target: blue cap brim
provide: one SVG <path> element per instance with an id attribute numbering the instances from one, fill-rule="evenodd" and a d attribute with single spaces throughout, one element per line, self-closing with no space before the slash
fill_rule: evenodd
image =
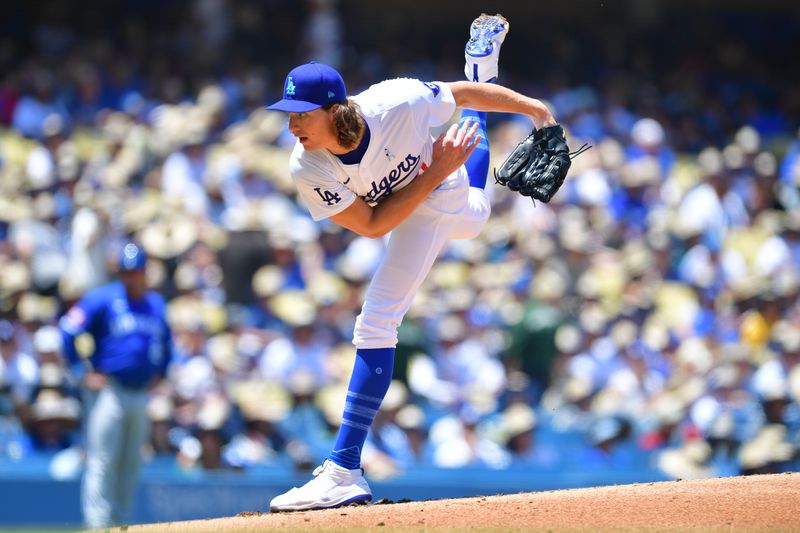
<path id="1" fill-rule="evenodd" d="M 287 99 L 283 99 L 267 107 L 266 109 L 287 112 L 302 113 L 311 111 L 322 107 L 321 105 L 306 101 Z"/>

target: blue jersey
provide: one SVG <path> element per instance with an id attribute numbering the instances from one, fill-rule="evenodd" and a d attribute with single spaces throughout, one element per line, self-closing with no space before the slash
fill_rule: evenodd
<path id="1" fill-rule="evenodd" d="M 65 355 L 73 363 L 79 363 L 80 357 L 75 346 L 75 339 L 84 333 L 93 336 L 95 349 L 89 360 L 95 370 L 111 376 L 124 385 L 138 388 L 146 386 L 155 375 L 163 375 L 172 356 L 172 343 L 171 334 L 165 315 L 165 305 L 163 297 L 149 290 L 141 300 L 130 300 L 122 283 L 117 281 L 95 289 L 86 294 L 59 322 L 63 334 Z"/>

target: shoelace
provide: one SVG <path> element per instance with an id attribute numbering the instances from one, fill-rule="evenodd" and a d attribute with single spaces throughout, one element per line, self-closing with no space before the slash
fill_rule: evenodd
<path id="1" fill-rule="evenodd" d="M 329 461 L 325 461 L 322 465 L 320 465 L 313 470 L 312 474 L 315 478 L 324 472 Z M 360 470 L 363 476 L 364 472 L 363 466 Z"/>
<path id="2" fill-rule="evenodd" d="M 574 151 L 569 153 L 568 154 L 571 160 L 584 153 L 590 149 L 594 147 L 588 143 L 584 143 L 581 147 Z"/>

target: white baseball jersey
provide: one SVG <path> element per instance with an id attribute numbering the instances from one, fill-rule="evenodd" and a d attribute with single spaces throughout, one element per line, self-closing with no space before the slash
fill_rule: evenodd
<path id="1" fill-rule="evenodd" d="M 369 145 L 360 163 L 348 165 L 326 150 L 308 151 L 297 141 L 290 160 L 290 173 L 304 202 L 314 220 L 320 220 L 335 215 L 351 205 L 358 195 L 371 205 L 375 205 L 392 193 L 406 186 L 431 163 L 433 139 L 429 130 L 448 121 L 457 107 L 453 95 L 446 84 L 439 82 L 426 82 L 405 78 L 385 81 L 372 86 L 355 97 L 370 132 Z M 443 188 L 447 188 L 449 180 L 457 179 L 457 172 L 443 182 Z"/>
<path id="2" fill-rule="evenodd" d="M 355 97 L 370 131 L 369 144 L 359 164 L 348 165 L 326 150 L 307 152 L 298 141 L 291 156 L 290 171 L 300 194 L 314 219 L 319 220 L 335 215 L 348 207 L 359 196 L 373 206 L 394 192 L 406 186 L 431 163 L 433 139 L 429 130 L 448 121 L 456 108 L 453 94 L 445 83 L 427 83 L 413 79 L 395 79 L 376 84 Z M 392 230 L 382 261 L 369 285 L 361 314 L 357 317 L 353 342 L 359 348 L 381 348 L 395 346 L 397 342 L 397 329 L 415 294 L 447 240 L 472 238 L 480 232 L 489 216 L 490 204 L 484 190 L 470 186 L 466 169 L 463 165 L 442 182 L 407 218 Z"/>

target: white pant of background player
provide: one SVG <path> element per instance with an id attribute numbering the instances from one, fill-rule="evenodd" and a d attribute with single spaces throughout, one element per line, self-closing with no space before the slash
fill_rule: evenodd
<path id="1" fill-rule="evenodd" d="M 89 415 L 87 421 L 87 461 L 82 488 L 82 509 L 86 525 L 91 529 L 103 528 L 124 523 L 136 490 L 141 459 L 141 449 L 149 434 L 149 419 L 147 413 L 147 394 L 145 390 L 127 388 L 109 379 L 108 384 L 97 394 L 86 393 Z"/>
<path id="2" fill-rule="evenodd" d="M 470 186 L 466 169 L 463 165 L 455 173 L 455 179 L 447 179 L 404 221 L 391 232 L 385 254 L 380 265 L 369 286 L 361 313 L 357 318 L 353 343 L 360 349 L 394 347 L 397 343 L 397 330 L 414 297 L 415 293 L 429 272 L 436 258 L 448 240 L 474 238 L 480 233 L 490 215 L 491 206 L 484 190 Z"/>

